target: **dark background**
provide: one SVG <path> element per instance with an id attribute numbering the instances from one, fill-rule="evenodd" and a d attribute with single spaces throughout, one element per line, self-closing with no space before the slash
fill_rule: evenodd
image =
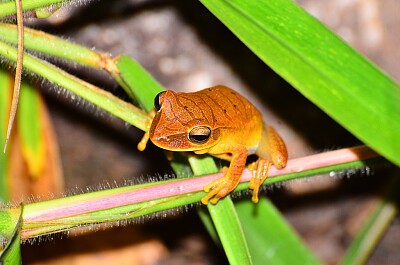
<path id="1" fill-rule="evenodd" d="M 275 74 L 197 1 L 161 0 L 95 1 L 82 7 L 71 6 L 64 13 L 45 21 L 29 20 L 30 25 L 114 56 L 124 53 L 136 59 L 166 88 L 181 91 L 194 91 L 218 84 L 227 85 L 245 95 L 263 112 L 266 122 L 273 125 L 286 141 L 291 158 L 338 148 L 357 145 L 361 143 Z M 67 190 L 74 192 L 106 182 L 121 181 L 171 172 L 160 150 L 151 146 L 142 154 L 135 147 L 143 134 L 140 130 L 131 127 L 86 102 L 71 99 L 66 93 L 56 93 L 56 88 L 45 86 L 43 90 L 51 113 L 59 143 Z M 116 253 L 117 260 L 123 257 L 125 248 L 130 253 L 137 251 L 137 256 L 129 257 L 131 264 L 151 264 L 155 262 L 163 264 L 227 264 L 223 253 L 213 244 L 194 211 L 175 212 L 166 218 L 153 218 L 140 224 L 100 231 L 95 234 L 61 239 L 58 235 L 52 240 L 24 248 L 24 261 L 28 264 L 41 264 L 46 261 L 66 262 L 72 264 L 78 263 L 76 256 L 92 256 L 92 261 L 97 264 L 108 263 L 103 255 L 109 251 Z M 378 170 L 371 174 L 355 174 L 351 179 L 325 176 L 285 184 L 283 188 L 270 191 L 269 195 L 307 244 L 318 257 L 329 264 L 337 263 L 360 225 L 386 177 L 384 172 Z M 399 23 L 400 2 L 393 0 L 314 1 L 305 0 L 297 2 L 383 69 L 396 80 L 400 79 Z M 400 222 L 397 216 L 367 264 L 395 264 L 400 258 L 399 246 Z M 102 72 L 67 64 L 67 70 L 118 95 L 125 100 L 130 100 L 112 80 Z"/>

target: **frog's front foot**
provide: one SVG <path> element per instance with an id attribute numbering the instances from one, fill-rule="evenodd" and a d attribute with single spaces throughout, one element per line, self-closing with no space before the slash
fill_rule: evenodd
<path id="1" fill-rule="evenodd" d="M 235 181 L 235 179 L 232 179 L 227 171 L 227 168 L 224 168 L 223 171 L 225 173 L 224 177 L 222 177 L 218 179 L 210 184 L 204 187 L 204 191 L 209 193 L 206 196 L 201 199 L 201 202 L 206 205 L 207 205 L 209 201 L 213 204 L 215 204 L 222 198 L 223 198 L 236 188 L 238 181 Z"/>
<path id="2" fill-rule="evenodd" d="M 260 186 L 261 186 L 266 178 L 267 178 L 269 169 L 272 164 L 269 160 L 260 159 L 255 162 L 249 165 L 249 168 L 252 172 L 252 177 L 249 184 L 249 188 L 253 190 L 252 201 L 255 203 L 259 202 L 258 201 L 258 195 Z"/>
<path id="3" fill-rule="evenodd" d="M 137 149 L 140 151 L 144 151 L 145 149 L 150 136 L 150 129 L 152 122 L 153 119 L 156 113 L 155 109 L 153 108 L 149 113 L 149 119 L 147 123 L 146 124 L 145 134 L 143 136 L 141 140 L 137 146 Z"/>

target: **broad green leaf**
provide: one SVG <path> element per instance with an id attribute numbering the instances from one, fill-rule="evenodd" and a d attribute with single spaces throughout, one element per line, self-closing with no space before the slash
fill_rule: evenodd
<path id="1" fill-rule="evenodd" d="M 392 162 L 400 166 L 400 88 L 396 83 L 313 17 L 306 12 L 291 0 L 278 0 L 270 1 L 266 0 L 254 1 L 230 0 L 200 0 L 204 5 L 216 16 L 256 54 L 261 59 L 305 96 L 358 138 Z"/>
<path id="2" fill-rule="evenodd" d="M 304 244 L 293 229 L 284 221 L 280 213 L 270 201 L 264 198 L 260 198 L 259 204 L 254 204 L 249 201 L 241 201 L 235 204 L 241 222 L 243 226 L 243 230 L 249 246 L 251 256 L 253 260 L 254 264 L 321 264 Z"/>

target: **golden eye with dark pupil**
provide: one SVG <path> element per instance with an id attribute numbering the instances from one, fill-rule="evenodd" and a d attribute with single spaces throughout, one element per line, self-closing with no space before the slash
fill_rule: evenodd
<path id="1" fill-rule="evenodd" d="M 160 97 L 164 92 L 165 94 L 165 91 L 161 91 L 163 92 L 158 93 L 155 98 L 154 101 L 154 106 L 157 112 L 158 111 L 160 110 L 162 105 L 161 105 L 160 101 Z"/>
<path id="2" fill-rule="evenodd" d="M 191 130 L 188 135 L 189 140 L 194 143 L 204 143 L 210 138 L 211 134 L 211 130 L 209 127 L 203 126 L 198 126 L 200 127 L 196 127 Z"/>

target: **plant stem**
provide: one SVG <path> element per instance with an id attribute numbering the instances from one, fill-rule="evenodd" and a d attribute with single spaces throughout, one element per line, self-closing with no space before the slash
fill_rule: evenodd
<path id="1" fill-rule="evenodd" d="M 53 82 L 63 87 L 77 95 L 87 100 L 116 116 L 144 131 L 149 120 L 148 115 L 133 105 L 119 99 L 110 93 L 80 79 L 52 65 L 29 54 L 25 54 L 24 59 L 24 67 L 39 75 L 44 77 Z M 17 56 L 17 50 L 13 47 L 5 43 L 0 41 L 0 54 L 10 60 L 15 61 Z"/>
<path id="2" fill-rule="evenodd" d="M 35 9 L 37 8 L 49 6 L 53 4 L 60 3 L 65 3 L 69 1 L 63 0 L 31 0 L 29 1 L 24 1 L 23 10 L 25 11 Z M 16 14 L 16 9 L 14 1 L 8 1 L 10 2 L 6 2 L 0 3 L 0 18 L 3 17 L 11 15 Z"/>
<path id="3" fill-rule="evenodd" d="M 40 235 L 34 229 L 45 229 L 43 233 L 59 232 L 61 224 L 69 227 L 79 225 L 79 218 L 84 218 L 86 223 L 96 223 L 126 219 L 197 202 L 205 195 L 202 187 L 223 176 L 219 173 L 206 176 L 186 179 L 178 179 L 118 188 L 40 202 L 24 205 L 22 239 Z M 269 176 L 263 184 L 270 184 L 317 174 L 327 173 L 360 167 L 371 166 L 375 160 L 364 160 L 378 155 L 365 146 L 343 149 L 290 160 L 286 168 L 281 170 L 271 167 Z M 247 182 L 251 177 L 251 171 L 246 169 L 242 176 L 241 182 Z M 247 189 L 247 184 L 241 183 L 235 191 Z M 299 171 L 301 164 L 305 171 Z M 73 217 L 75 221 L 71 223 Z"/>

